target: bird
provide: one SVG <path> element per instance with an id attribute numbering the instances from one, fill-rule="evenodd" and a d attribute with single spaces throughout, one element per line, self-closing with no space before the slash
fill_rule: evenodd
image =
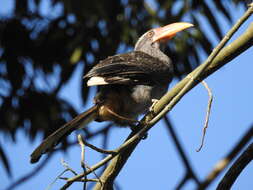
<path id="1" fill-rule="evenodd" d="M 99 90 L 95 96 L 93 101 L 94 105 L 86 111 L 80 114 L 50 135 L 32 152 L 30 160 L 31 163 L 36 163 L 44 153 L 51 151 L 60 141 L 64 137 L 65 137 L 75 130 L 85 127 L 89 123 L 94 120 L 99 122 L 106 121 L 111 121 L 120 126 L 134 126 L 138 121 L 138 116 L 149 111 L 150 106 L 152 106 L 156 100 L 160 99 L 166 92 L 169 85 L 173 77 L 173 66 L 169 57 L 162 52 L 161 46 L 177 34 L 177 33 L 193 26 L 192 24 L 185 22 L 176 22 L 165 26 L 151 29 L 142 35 L 137 41 L 133 51 L 126 53 L 110 56 L 97 64 L 83 77 L 87 82 L 87 86 L 98 86 Z"/>

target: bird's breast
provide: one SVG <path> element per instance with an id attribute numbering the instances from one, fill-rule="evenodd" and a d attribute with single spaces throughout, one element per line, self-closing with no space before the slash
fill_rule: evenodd
<path id="1" fill-rule="evenodd" d="M 97 95 L 94 100 L 95 104 L 101 104 L 100 108 L 99 108 L 97 121 L 113 121 L 120 125 L 127 125 L 132 123 L 137 120 L 138 115 L 142 114 L 148 111 L 149 108 L 152 104 L 152 99 L 160 99 L 162 95 L 166 92 L 167 86 L 157 85 L 153 86 L 145 85 L 135 85 L 131 86 L 127 85 L 111 85 L 103 87 Z"/>
<path id="2" fill-rule="evenodd" d="M 166 86 L 156 86 L 140 85 L 136 85 L 133 89 L 131 96 L 134 101 L 135 103 L 136 101 L 136 106 L 132 108 L 136 113 L 141 114 L 147 112 L 149 107 L 152 105 L 152 99 L 160 99 L 165 93 L 167 88 L 167 84 Z"/>

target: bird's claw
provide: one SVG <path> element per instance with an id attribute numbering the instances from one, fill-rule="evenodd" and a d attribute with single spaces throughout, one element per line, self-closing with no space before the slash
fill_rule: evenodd
<path id="1" fill-rule="evenodd" d="M 154 107 L 157 103 L 159 100 L 157 99 L 153 99 L 151 100 L 152 104 L 149 109 L 150 112 L 153 112 Z"/>

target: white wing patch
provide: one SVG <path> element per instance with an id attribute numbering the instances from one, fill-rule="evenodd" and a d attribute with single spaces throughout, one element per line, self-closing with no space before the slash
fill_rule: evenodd
<path id="1" fill-rule="evenodd" d="M 101 85 L 105 85 L 109 83 L 105 81 L 103 77 L 91 77 L 87 82 L 87 86 L 92 86 Z"/>

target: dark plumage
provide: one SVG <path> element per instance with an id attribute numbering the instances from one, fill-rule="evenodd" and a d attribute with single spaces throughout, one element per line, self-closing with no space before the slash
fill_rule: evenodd
<path id="1" fill-rule="evenodd" d="M 110 57 L 101 61 L 88 72 L 84 77 L 84 78 L 88 79 L 94 77 L 103 77 L 105 81 L 111 84 L 126 84 L 124 85 L 142 84 L 151 85 L 163 83 L 168 83 L 171 81 L 173 72 L 172 65 L 169 60 L 168 62 L 162 61 L 158 58 L 149 55 L 143 52 L 138 51 L 131 52 Z"/>
<path id="2" fill-rule="evenodd" d="M 170 59 L 160 49 L 160 43 L 164 43 L 176 34 L 176 33 L 192 26 L 190 23 L 176 23 L 162 27 L 150 30 L 141 36 L 135 45 L 134 51 L 128 53 L 116 55 L 108 58 L 101 61 L 88 72 L 84 77 L 87 81 L 88 86 L 100 85 L 100 89 L 94 99 L 94 106 L 81 114 L 60 128 L 44 140 L 35 150 L 31 155 L 31 162 L 33 163 L 38 161 L 42 154 L 50 150 L 65 136 L 77 129 L 84 126 L 92 120 L 101 121 L 112 121 L 120 126 L 132 125 L 136 123 L 138 115 L 145 113 L 152 104 L 152 99 L 160 99 L 162 95 L 166 92 L 168 86 L 172 79 L 173 69 Z"/>

